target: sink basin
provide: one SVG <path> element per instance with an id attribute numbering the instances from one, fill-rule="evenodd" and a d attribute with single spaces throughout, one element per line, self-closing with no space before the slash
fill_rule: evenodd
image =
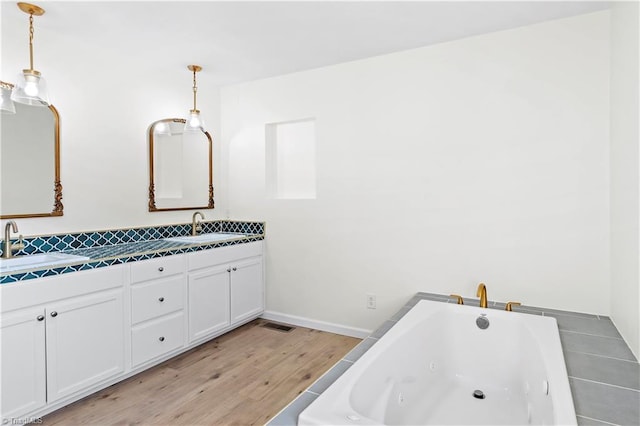
<path id="1" fill-rule="evenodd" d="M 42 253 L 44 254 L 39 254 L 23 256 L 6 259 L 0 257 L 0 273 L 16 272 L 21 270 L 44 269 L 51 267 L 82 262 L 90 259 L 85 256 L 79 256 L 61 253 Z"/>
<path id="2" fill-rule="evenodd" d="M 209 233 L 207 234 L 202 234 L 194 236 L 186 236 L 165 238 L 164 240 L 169 241 L 186 243 L 197 244 L 208 243 L 237 238 L 245 237 L 245 234 L 215 233 Z"/>

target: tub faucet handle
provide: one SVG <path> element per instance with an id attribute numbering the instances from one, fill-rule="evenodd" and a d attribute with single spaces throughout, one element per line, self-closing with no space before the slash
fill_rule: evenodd
<path id="1" fill-rule="evenodd" d="M 463 299 L 460 295 L 454 294 L 450 294 L 450 297 L 456 298 L 457 300 L 457 304 L 459 305 L 463 305 L 464 303 Z"/>
<path id="2" fill-rule="evenodd" d="M 505 310 L 508 311 L 512 311 L 512 307 L 515 306 L 521 306 L 521 303 L 519 302 L 508 302 L 505 307 Z"/>

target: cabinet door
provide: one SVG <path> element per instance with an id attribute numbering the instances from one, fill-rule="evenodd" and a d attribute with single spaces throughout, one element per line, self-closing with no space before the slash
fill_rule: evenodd
<path id="1" fill-rule="evenodd" d="M 46 314 L 47 362 L 47 383 L 48 401 L 51 402 L 98 383 L 124 371 L 123 289 L 116 289 L 56 302 L 48 306 Z"/>
<path id="2" fill-rule="evenodd" d="M 232 264 L 231 281 L 231 323 L 236 323 L 258 315 L 262 313 L 264 309 L 263 278 L 262 257 L 260 256 L 237 262 Z"/>
<path id="3" fill-rule="evenodd" d="M 1 384 L 0 394 L 2 412 L 0 418 L 6 419 L 17 418 L 44 406 L 46 402 L 45 341 L 45 326 L 44 307 L 25 309 L 8 314 L 2 314 L 0 321 Z"/>
<path id="4" fill-rule="evenodd" d="M 189 343 L 226 328 L 230 323 L 229 298 L 229 273 L 227 264 L 195 272 L 190 273 L 188 279 L 188 301 L 189 323 Z"/>

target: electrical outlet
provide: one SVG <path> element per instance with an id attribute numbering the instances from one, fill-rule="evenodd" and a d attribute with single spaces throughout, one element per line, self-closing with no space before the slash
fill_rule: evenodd
<path id="1" fill-rule="evenodd" d="M 376 295 L 374 294 L 367 294 L 366 296 L 367 304 L 367 308 L 370 309 L 376 309 Z"/>

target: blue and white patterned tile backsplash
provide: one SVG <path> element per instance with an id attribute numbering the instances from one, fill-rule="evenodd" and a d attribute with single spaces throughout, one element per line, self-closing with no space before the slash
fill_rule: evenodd
<path id="1" fill-rule="evenodd" d="M 18 256 L 51 252 L 57 252 L 145 241 L 157 240 L 165 238 L 188 235 L 191 231 L 191 224 L 179 224 L 150 227 L 132 228 L 98 231 L 83 232 L 70 234 L 57 234 L 24 238 L 25 248 L 14 254 Z M 202 222 L 202 233 L 221 232 L 264 235 L 264 222 L 216 221 L 211 222 Z M 14 243 L 18 239 L 12 239 Z"/>
<path id="2" fill-rule="evenodd" d="M 19 256 L 52 252 L 62 252 L 90 257 L 88 262 L 48 269 L 10 274 L 0 276 L 0 284 L 15 282 L 78 271 L 108 266 L 170 255 L 192 252 L 204 249 L 264 240 L 265 222 L 220 221 L 202 222 L 202 233 L 217 232 L 247 234 L 246 238 L 195 246 L 189 244 L 164 241 L 164 238 L 189 235 L 191 231 L 191 224 L 183 224 L 86 232 L 67 234 L 58 234 L 24 238 L 25 247 L 14 255 Z"/>

